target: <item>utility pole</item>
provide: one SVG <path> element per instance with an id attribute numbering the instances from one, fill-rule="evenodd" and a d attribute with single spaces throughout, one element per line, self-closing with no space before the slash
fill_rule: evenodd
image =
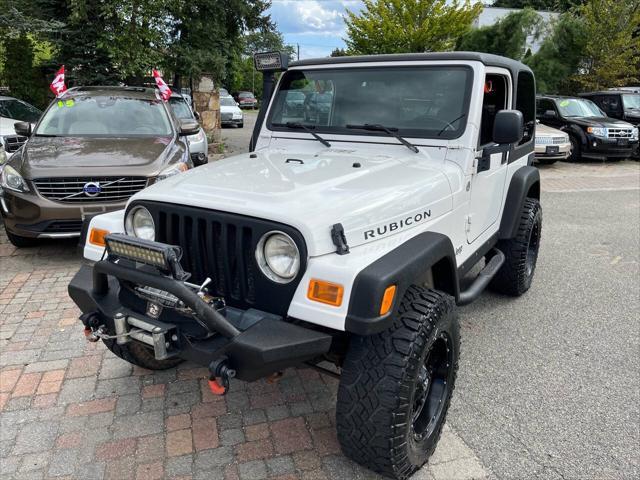
<path id="1" fill-rule="evenodd" d="M 297 45 L 297 60 L 300 60 L 300 47 L 299 43 L 295 44 Z"/>

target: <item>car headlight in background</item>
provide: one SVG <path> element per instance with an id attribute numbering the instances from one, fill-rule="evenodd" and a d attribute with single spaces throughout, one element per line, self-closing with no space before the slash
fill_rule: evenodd
<path id="1" fill-rule="evenodd" d="M 155 241 L 155 226 L 153 218 L 150 212 L 144 207 L 140 206 L 136 206 L 129 211 L 125 220 L 125 230 L 128 235 L 132 235 L 136 237 L 151 241 Z"/>
<path id="2" fill-rule="evenodd" d="M 199 143 L 204 141 L 206 137 L 204 132 L 201 128 L 198 133 L 194 135 L 187 137 L 189 142 L 195 143 Z"/>
<path id="3" fill-rule="evenodd" d="M 10 190 L 24 193 L 29 191 L 29 187 L 23 177 L 12 167 L 8 165 L 5 165 L 2 170 L 2 172 L 0 175 L 0 184 L 4 188 Z"/>
<path id="4" fill-rule="evenodd" d="M 635 127 L 632 134 L 632 138 L 635 140 L 639 140 L 640 138 L 640 129 L 639 127 Z"/>
<path id="5" fill-rule="evenodd" d="M 285 233 L 277 231 L 273 231 L 264 235 L 258 243 L 256 251 L 256 260 L 263 274 L 273 281 L 279 283 L 287 283 L 293 280 L 299 272 L 301 262 L 299 249 L 293 239 Z"/>
<path id="6" fill-rule="evenodd" d="M 159 173 L 155 181 L 160 181 L 180 173 L 189 170 L 190 166 L 186 163 L 181 161 L 171 165 Z"/>
<path id="7" fill-rule="evenodd" d="M 587 127 L 587 132 L 597 137 L 607 137 L 607 129 L 603 127 Z"/>

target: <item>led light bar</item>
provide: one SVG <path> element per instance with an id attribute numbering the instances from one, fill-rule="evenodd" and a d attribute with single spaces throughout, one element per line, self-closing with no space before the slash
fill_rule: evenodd
<path id="1" fill-rule="evenodd" d="M 107 252 L 110 260 L 117 258 L 121 258 L 148 265 L 158 268 L 163 271 L 170 273 L 178 280 L 185 280 L 190 275 L 182 269 L 179 261 L 182 256 L 182 251 L 180 247 L 147 240 L 123 234 L 109 234 L 105 238 Z"/>
<path id="2" fill-rule="evenodd" d="M 287 70 L 289 58 L 287 53 L 275 51 L 275 52 L 254 53 L 254 62 L 256 70 L 261 71 L 269 71 L 273 72 L 278 71 L 283 71 Z"/>

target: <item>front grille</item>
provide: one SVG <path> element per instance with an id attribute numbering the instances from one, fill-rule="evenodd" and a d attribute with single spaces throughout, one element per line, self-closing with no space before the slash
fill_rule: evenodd
<path id="1" fill-rule="evenodd" d="M 178 205 L 153 202 L 134 202 L 129 208 L 135 205 L 144 205 L 152 214 L 156 227 L 156 241 L 180 246 L 184 252 L 181 261 L 184 270 L 191 273 L 190 283 L 201 284 L 208 276 L 212 281 L 207 288 L 215 296 L 223 297 L 228 305 L 238 308 L 254 308 L 285 316 L 306 265 L 306 248 L 301 234 L 291 227 L 277 223 L 234 214 Z M 258 242 L 263 235 L 274 230 L 282 231 L 294 239 L 301 253 L 301 271 L 292 282 L 285 284 L 277 284 L 265 277 L 259 270 L 255 257 L 255 250 Z"/>
<path id="2" fill-rule="evenodd" d="M 42 231 L 45 233 L 74 233 L 82 231 L 82 220 L 68 220 L 62 221 L 54 221 L 48 224 L 46 228 Z"/>
<path id="3" fill-rule="evenodd" d="M 27 141 L 27 137 L 23 136 L 14 135 L 10 136 L 4 136 L 5 144 L 5 149 L 7 153 L 12 153 L 16 151 Z"/>
<path id="4" fill-rule="evenodd" d="M 618 138 L 627 139 L 631 139 L 633 136 L 633 129 L 627 128 L 608 128 L 607 130 L 608 138 L 612 138 L 616 139 Z"/>
<path id="5" fill-rule="evenodd" d="M 562 144 L 568 142 L 568 141 L 569 140 L 564 137 L 558 136 L 553 137 L 543 136 L 539 136 L 541 137 L 536 137 L 536 144 L 541 145 Z"/>
<path id="6" fill-rule="evenodd" d="M 51 200 L 66 203 L 117 203 L 124 202 L 136 193 L 146 187 L 147 178 L 143 177 L 68 177 L 66 178 L 42 178 L 33 180 L 37 190 L 43 197 Z"/>

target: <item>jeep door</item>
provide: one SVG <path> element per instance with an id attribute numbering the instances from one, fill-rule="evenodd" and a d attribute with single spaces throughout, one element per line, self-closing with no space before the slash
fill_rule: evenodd
<path id="1" fill-rule="evenodd" d="M 497 221 L 500 213 L 507 171 L 506 154 L 497 153 L 476 159 L 476 169 L 471 182 L 470 205 L 467 223 L 467 240 L 470 244 Z M 493 145 L 493 126 L 496 113 L 501 110 L 511 108 L 511 102 L 513 87 L 510 74 L 506 69 L 487 67 L 485 76 L 482 112 L 480 122 L 480 132 L 478 144 L 478 154 L 487 146 Z"/>

